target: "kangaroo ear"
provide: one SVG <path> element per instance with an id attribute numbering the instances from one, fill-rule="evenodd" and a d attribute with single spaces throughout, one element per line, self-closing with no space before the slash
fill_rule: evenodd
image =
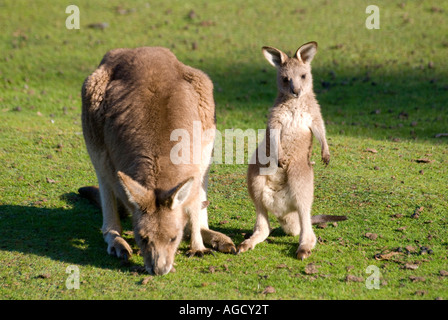
<path id="1" fill-rule="evenodd" d="M 311 63 L 312 60 L 317 51 L 317 42 L 312 41 L 302 45 L 303 46 L 299 47 L 295 55 L 296 58 L 304 63 Z"/>
<path id="2" fill-rule="evenodd" d="M 270 64 L 277 68 L 279 67 L 287 61 L 288 57 L 287 55 L 280 50 L 277 49 L 272 47 L 266 47 L 266 46 L 262 48 L 262 50 L 263 54 Z"/>
<path id="3" fill-rule="evenodd" d="M 168 204 L 171 209 L 174 209 L 183 204 L 188 197 L 189 197 L 194 180 L 193 176 L 178 185 L 174 188 L 169 191 L 167 201 L 168 199 Z"/>
<path id="4" fill-rule="evenodd" d="M 122 172 L 118 171 L 118 175 L 119 181 L 125 192 L 129 202 L 137 208 L 140 208 L 140 204 L 143 203 L 146 194 L 147 194 L 148 190 L 136 181 L 131 178 Z"/>

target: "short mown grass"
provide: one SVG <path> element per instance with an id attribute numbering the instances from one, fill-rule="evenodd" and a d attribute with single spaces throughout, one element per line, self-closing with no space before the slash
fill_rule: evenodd
<path id="1" fill-rule="evenodd" d="M 77 1 L 81 16 L 80 30 L 65 29 L 67 1 L 6 1 L 0 3 L 0 260 L 0 299 L 411 299 L 447 299 L 448 137 L 435 135 L 448 132 L 448 42 L 447 31 L 448 4 L 438 1 L 375 1 L 380 10 L 380 30 L 365 29 L 367 1 L 275 1 L 186 1 Z M 101 233 L 101 213 L 76 194 L 78 187 L 96 184 L 95 174 L 85 148 L 80 121 L 80 89 L 84 78 L 94 70 L 105 52 L 116 47 L 167 46 L 185 63 L 204 70 L 214 82 L 218 129 L 264 129 L 268 110 L 276 97 L 275 71 L 262 57 L 260 46 L 271 45 L 291 53 L 303 43 L 312 40 L 319 42 L 319 50 L 313 62 L 314 87 L 325 119 L 332 160 L 326 169 L 320 162 L 318 144 L 314 147 L 315 175 L 315 200 L 312 214 L 343 214 L 349 216 L 347 221 L 315 227 L 319 242 L 309 259 L 299 262 L 294 256 L 298 239 L 284 234 L 272 219 L 273 234 L 254 250 L 240 255 L 215 254 L 201 258 L 187 258 L 188 242 L 183 242 L 176 257 L 176 272 L 162 277 L 152 277 L 138 271 L 144 260 L 135 254 L 127 265 L 108 255 Z M 238 245 L 253 228 L 255 213 L 246 189 L 245 177 L 247 165 L 215 164 L 211 168 L 209 188 L 209 223 L 212 228 L 228 234 Z M 68 289 L 68 266 L 79 267 L 80 289 Z M 366 270 L 370 266 L 378 267 L 379 289 L 368 289 L 372 274 Z M 137 251 L 132 234 L 130 220 L 125 220 L 125 236 Z M 108 27 L 100 29 L 88 25 L 104 22 Z M 420 208 L 418 217 L 411 216 Z"/>

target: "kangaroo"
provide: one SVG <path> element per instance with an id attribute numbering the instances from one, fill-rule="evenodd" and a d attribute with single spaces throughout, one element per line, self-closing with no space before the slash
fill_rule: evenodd
<path id="1" fill-rule="evenodd" d="M 98 187 L 85 187 L 79 189 L 80 194 L 98 204 L 102 210 L 103 221 L 102 230 L 108 253 L 126 259 L 132 255 L 132 249 L 121 236 L 122 230 L 119 213 L 131 212 L 134 236 L 145 263 L 145 268 L 150 274 L 163 275 L 171 270 L 176 252 L 184 233 L 190 235 L 190 249 L 186 254 L 202 256 L 213 251 L 204 246 L 204 242 L 222 252 L 237 252 L 229 236 L 209 229 L 207 211 L 207 192 L 208 174 L 215 133 L 215 109 L 213 97 L 213 85 L 206 73 L 182 64 L 169 49 L 158 47 L 143 47 L 134 49 L 114 49 L 105 54 L 99 66 L 85 81 L 82 87 L 82 125 L 86 146 L 98 179 Z M 171 159 L 173 148 L 177 142 L 173 140 L 172 131 L 182 129 L 192 137 L 194 122 L 200 123 L 200 154 L 198 163 L 192 162 L 194 146 L 182 150 L 190 160 L 175 165 Z"/>
<path id="2" fill-rule="evenodd" d="M 274 47 L 263 47 L 262 52 L 270 64 L 277 68 L 277 75 L 278 95 L 273 106 L 270 111 L 265 139 L 258 148 L 266 146 L 266 150 L 270 151 L 268 140 L 274 137 L 273 130 L 277 130 L 279 142 L 277 147 L 278 167 L 274 174 L 261 174 L 262 165 L 258 158 L 258 149 L 255 152 L 248 168 L 247 178 L 248 190 L 256 210 L 256 220 L 253 235 L 241 243 L 238 248 L 238 254 L 253 248 L 268 237 L 270 230 L 268 218 L 268 211 L 274 214 L 285 232 L 293 236 L 300 235 L 299 246 L 296 252 L 297 258 L 302 260 L 310 255 L 316 243 L 316 237 L 312 228 L 312 224 L 333 221 L 345 220 L 346 216 L 335 216 L 325 215 L 311 216 L 311 209 L 313 200 L 314 178 L 312 162 L 310 161 L 313 135 L 319 140 L 321 147 L 321 157 L 326 166 L 330 161 L 330 153 L 326 139 L 325 128 L 319 105 L 315 97 L 313 90 L 311 70 L 311 62 L 317 51 L 317 42 L 310 42 L 301 46 L 292 58 Z"/>

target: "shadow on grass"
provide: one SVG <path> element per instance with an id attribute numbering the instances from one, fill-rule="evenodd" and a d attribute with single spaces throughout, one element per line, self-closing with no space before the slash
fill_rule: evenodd
<path id="1" fill-rule="evenodd" d="M 0 205 L 0 251 L 17 252 L 42 256 L 66 263 L 81 265 L 89 265 L 101 268 L 110 269 L 130 270 L 133 265 L 107 254 L 106 247 L 101 231 L 102 219 L 101 211 L 96 207 L 75 193 L 64 194 L 61 198 L 70 203 L 72 208 L 68 209 L 60 208 L 47 208 L 34 206 L 6 205 Z M 243 239 L 241 235 L 242 230 L 250 234 L 251 230 L 233 229 L 211 226 L 213 230 L 218 231 L 230 236 L 237 246 Z M 124 231 L 132 230 L 131 217 L 121 218 Z M 123 237 L 132 246 L 135 255 L 138 250 L 132 235 L 127 234 Z M 189 243 L 189 239 L 184 239 L 185 243 Z M 184 249 L 184 255 L 188 249 Z"/>
<path id="2" fill-rule="evenodd" d="M 0 249 L 4 251 L 18 252 L 48 257 L 57 261 L 82 265 L 91 265 L 102 268 L 117 269 L 124 267 L 120 260 L 108 255 L 106 251 L 106 246 L 100 230 L 102 222 L 101 212 L 74 193 L 64 194 L 63 198 L 72 203 L 72 209 L 56 208 L 52 209 L 48 208 L 13 205 L 0 205 Z"/>

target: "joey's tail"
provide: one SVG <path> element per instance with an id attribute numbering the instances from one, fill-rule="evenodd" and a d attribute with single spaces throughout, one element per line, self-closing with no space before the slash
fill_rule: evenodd
<path id="1" fill-rule="evenodd" d="M 87 187 L 82 187 L 78 189 L 78 194 L 79 192 L 80 196 L 87 199 L 94 205 L 98 208 L 101 208 L 101 202 L 99 188 L 96 186 L 85 186 Z"/>
<path id="2" fill-rule="evenodd" d="M 322 223 L 331 222 L 342 221 L 347 220 L 347 218 L 346 216 L 328 215 L 315 215 L 317 216 L 312 216 L 311 220 L 312 222 L 312 224 L 318 224 Z"/>

